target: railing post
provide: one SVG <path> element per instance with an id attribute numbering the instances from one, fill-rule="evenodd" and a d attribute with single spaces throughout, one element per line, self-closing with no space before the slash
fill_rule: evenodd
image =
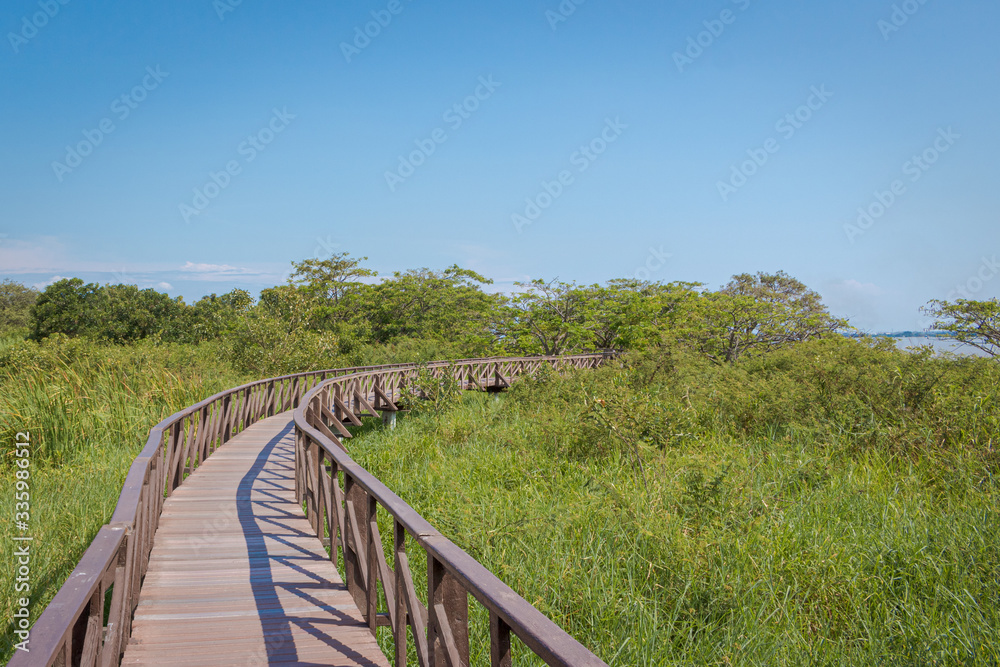
<path id="1" fill-rule="evenodd" d="M 170 469 L 169 488 L 168 493 L 172 493 L 179 485 L 183 478 L 182 443 L 181 419 L 170 426 L 168 438 L 168 455 L 170 459 Z"/>
<path id="2" fill-rule="evenodd" d="M 491 667 L 512 667 L 512 659 L 510 641 L 510 627 L 500 618 L 491 612 L 489 616 L 490 618 L 490 645 Z"/>
<path id="3" fill-rule="evenodd" d="M 366 491 L 345 471 L 345 535 L 344 543 L 345 579 L 358 609 L 364 612 L 368 609 L 368 593 L 363 570 L 367 565 L 365 547 L 367 543 L 368 521 L 368 503 Z"/>
<path id="4" fill-rule="evenodd" d="M 468 610 L 468 594 L 458 581 L 432 554 L 428 552 L 428 610 L 429 614 L 428 635 L 431 667 L 447 667 L 451 665 L 469 665 Z"/>
<path id="5" fill-rule="evenodd" d="M 366 615 L 371 633 L 376 636 L 378 624 L 378 616 L 377 612 L 378 602 L 378 555 L 376 551 L 383 548 L 381 543 L 375 544 L 375 535 L 370 527 L 370 522 L 376 520 L 377 514 L 377 500 L 369 494 L 368 499 L 365 524 L 367 531 L 365 538 L 367 545 L 367 569 L 368 573 L 367 592 L 367 606 Z M 388 586 L 390 582 L 383 582 L 383 586 Z"/>
<path id="6" fill-rule="evenodd" d="M 323 534 L 323 525 L 321 515 L 321 488 L 322 460 L 321 449 L 318 443 L 311 441 L 309 449 L 311 466 L 307 473 L 309 477 L 307 484 L 310 488 L 307 500 L 308 504 L 308 520 L 321 541 Z"/>
<path id="7" fill-rule="evenodd" d="M 338 404 L 334 401 L 333 413 L 337 419 L 343 421 L 344 417 L 343 412 Z M 334 396 L 342 401 L 341 391 L 341 387 L 340 382 L 332 386 L 333 397 Z"/>
<path id="8" fill-rule="evenodd" d="M 231 394 L 224 397 L 223 407 L 224 429 L 222 439 L 222 444 L 226 443 L 232 436 L 232 396 Z"/>
<path id="9" fill-rule="evenodd" d="M 394 527 L 395 615 L 395 624 L 393 630 L 395 649 L 395 667 L 406 667 L 407 657 L 407 609 L 406 598 L 407 594 L 403 572 L 403 560 L 405 560 L 405 542 L 406 532 L 404 526 L 394 518 L 393 523 Z M 383 587 L 387 586 L 389 582 L 383 582 Z"/>
<path id="10" fill-rule="evenodd" d="M 294 455 L 294 496 L 297 504 L 301 505 L 303 498 L 303 494 L 301 482 L 302 474 L 302 451 L 306 437 L 296 423 L 295 430 L 295 436 L 293 453 Z"/>

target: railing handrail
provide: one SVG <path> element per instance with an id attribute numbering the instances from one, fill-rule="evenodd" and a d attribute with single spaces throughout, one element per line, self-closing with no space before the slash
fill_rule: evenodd
<path id="1" fill-rule="evenodd" d="M 347 456 L 324 435 L 306 424 L 302 407 L 329 382 L 361 379 L 376 373 L 492 363 L 607 357 L 606 353 L 556 357 L 510 357 L 393 364 L 308 371 L 249 382 L 215 394 L 165 418 L 150 429 L 146 444 L 132 462 L 110 522 L 101 527 L 72 573 L 31 628 L 30 652 L 16 651 L 7 666 L 74 664 L 81 651 L 95 663 L 114 652 L 113 664 L 117 664 L 131 625 L 131 618 L 164 497 L 183 482 L 183 472 L 191 471 L 214 450 L 211 446 L 225 444 L 233 428 L 244 429 L 279 409 L 293 409 L 296 426 L 301 420 L 310 435 L 332 456 L 341 456 L 364 487 L 388 509 L 390 505 L 406 519 L 407 529 L 423 529 L 428 538 L 420 544 L 440 559 L 482 603 L 507 621 L 522 640 L 544 659 L 547 654 L 557 661 L 571 655 L 573 661 L 553 664 L 604 664 L 457 546 L 445 538 L 396 495 Z M 106 590 L 115 586 L 106 632 L 101 623 L 85 623 L 87 605 L 101 622 Z M 243 417 L 218 409 L 221 403 L 236 398 Z M 169 444 L 169 434 L 190 419 L 187 433 L 180 432 L 173 448 Z M 253 391 L 279 387 L 287 383 L 279 405 L 274 391 L 266 391 L 263 399 Z M 318 384 L 303 391 L 297 381 L 318 379 Z M 489 580 L 495 591 L 482 590 L 476 583 Z M 589 661 L 575 657 L 580 649 L 594 659 Z M 517 618 L 531 618 L 532 628 L 517 622 Z M 211 421 L 193 422 L 197 414 L 207 419 L 211 411 Z M 195 440 L 204 451 L 190 449 Z M 137 532 L 142 532 L 142 540 L 130 539 Z M 545 632 L 539 637 L 532 627 Z M 176 466 L 176 479 L 170 472 Z"/>

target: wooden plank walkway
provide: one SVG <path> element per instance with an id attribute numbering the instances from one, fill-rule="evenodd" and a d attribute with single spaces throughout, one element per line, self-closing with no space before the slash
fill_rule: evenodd
<path id="1" fill-rule="evenodd" d="M 294 426 L 289 412 L 260 421 L 216 451 L 165 502 L 133 623 L 132 635 L 122 665 L 355 665 L 389 667 L 345 585 L 294 499 Z"/>

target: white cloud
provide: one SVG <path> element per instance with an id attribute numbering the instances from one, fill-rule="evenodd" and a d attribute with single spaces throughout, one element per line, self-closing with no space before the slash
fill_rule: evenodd
<path id="1" fill-rule="evenodd" d="M 43 274 L 65 274 L 81 276 L 80 274 L 109 274 L 113 276 L 125 276 L 120 264 L 79 258 L 58 238 L 49 236 L 24 239 L 4 238 L 0 241 L 0 275 Z M 139 271 L 163 270 L 163 266 L 148 265 L 139 267 Z"/>
<path id="2" fill-rule="evenodd" d="M 43 289 L 54 282 L 67 277 L 78 277 L 89 283 L 135 284 L 144 287 L 153 287 L 162 291 L 178 291 L 173 285 L 182 285 L 179 291 L 184 292 L 187 283 L 206 283 L 239 284 L 247 287 L 280 285 L 287 275 L 287 269 L 280 263 L 257 265 L 252 268 L 223 264 L 185 262 L 181 265 L 178 258 L 168 262 L 131 262 L 127 270 L 123 266 L 120 258 L 109 261 L 89 259 L 83 256 L 83 250 L 52 236 L 41 236 L 14 238 L 0 234 L 0 278 L 10 278 Z"/>
<path id="3" fill-rule="evenodd" d="M 66 271 L 67 267 L 62 246 L 55 238 L 42 238 L 32 241 L 4 238 L 0 246 L 0 271 L 7 274 L 42 273 L 49 273 L 57 270 Z"/>
<path id="4" fill-rule="evenodd" d="M 240 268 L 224 264 L 195 263 L 188 261 L 180 268 L 180 271 L 187 272 L 220 274 L 237 275 L 254 273 L 251 269 Z"/>
<path id="5" fill-rule="evenodd" d="M 57 276 L 52 276 L 49 280 L 37 283 L 32 285 L 33 288 L 40 291 L 44 289 L 58 281 L 66 279 L 67 277 L 55 275 Z"/>

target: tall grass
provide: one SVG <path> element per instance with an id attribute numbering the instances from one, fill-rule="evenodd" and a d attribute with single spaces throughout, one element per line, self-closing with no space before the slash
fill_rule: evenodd
<path id="1" fill-rule="evenodd" d="M 12 537 L 22 532 L 15 530 L 12 461 L 16 432 L 31 433 L 31 513 L 28 534 L 32 536 L 31 597 L 32 623 L 59 589 L 99 529 L 110 518 L 131 462 L 145 443 L 148 430 L 161 419 L 212 394 L 245 381 L 219 362 L 216 350 L 208 346 L 160 346 L 148 342 L 131 347 L 101 346 L 83 341 L 56 337 L 41 345 L 17 339 L 0 340 L 0 474 L 8 491 L 0 496 L 0 541 L 13 546 Z M 9 619 L 19 594 L 15 593 L 15 560 L 9 555 L 0 562 L 0 611 Z M 5 627 L 0 659 L 5 662 L 13 652 L 10 626 Z"/>
<path id="2" fill-rule="evenodd" d="M 729 368 L 709 365 L 676 350 L 661 350 L 631 359 L 626 367 L 538 377 L 498 397 L 472 394 L 419 407 L 392 432 L 371 427 L 350 442 L 352 455 L 473 556 L 611 664 L 995 664 L 1000 662 L 1000 549 L 996 447 L 1000 422 L 1000 365 L 986 360 L 944 360 L 831 339 L 803 345 Z M 0 339 L 0 475 L 9 476 L 15 432 L 32 433 L 32 621 L 49 602 L 112 510 L 128 468 L 152 425 L 173 412 L 245 380 L 221 362 L 218 348 L 145 344 L 110 348 L 57 337 L 41 345 Z M 0 495 L 0 539 L 12 545 L 13 495 Z M 0 562 L 4 616 L 13 608 L 13 559 Z M 475 664 L 487 664 L 484 614 L 474 611 Z M 1 659 L 9 659 L 13 645 L 7 632 Z M 425 575 L 412 558 L 419 587 Z M 518 664 L 535 664 L 521 652 Z"/>
<path id="3" fill-rule="evenodd" d="M 629 368 L 548 377 L 518 386 L 498 399 L 468 394 L 449 411 L 430 411 L 402 420 L 396 431 L 374 431 L 351 441 L 352 455 L 442 531 L 611 665 L 736 664 L 1000 664 L 1000 521 L 994 448 L 1000 375 L 996 362 L 936 359 L 832 342 L 816 344 L 733 368 L 705 366 L 695 360 L 655 355 L 635 360 Z M 485 620 L 479 613 L 476 632 L 482 640 Z M 481 651 L 474 664 L 490 664 Z M 631 399 L 630 413 L 618 396 Z"/>

